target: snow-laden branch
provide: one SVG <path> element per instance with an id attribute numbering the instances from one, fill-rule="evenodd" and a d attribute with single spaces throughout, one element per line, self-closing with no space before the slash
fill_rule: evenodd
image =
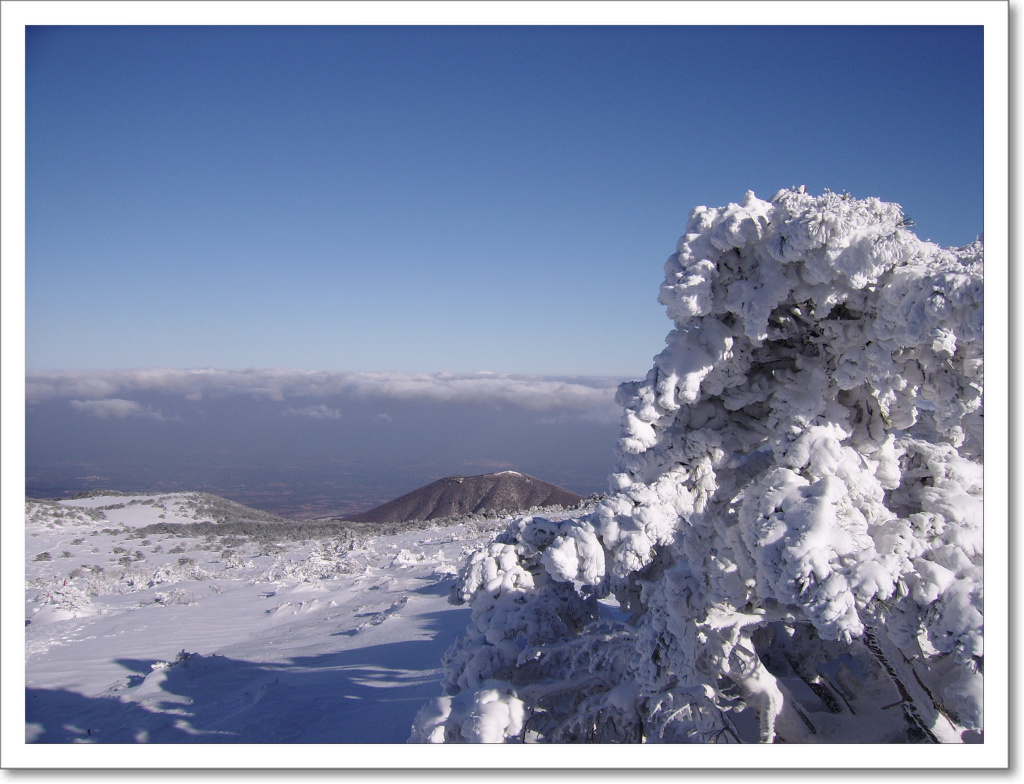
<path id="1" fill-rule="evenodd" d="M 694 210 L 675 252 L 666 263 L 660 298 L 674 324 L 646 379 L 621 385 L 617 399 L 624 412 L 610 494 L 589 515 L 557 523 L 531 515 L 518 520 L 488 549 L 473 556 L 463 570 L 454 598 L 473 603 L 473 623 L 446 658 L 448 712 L 416 730 L 419 740 L 480 740 L 465 724 L 499 696 L 522 702 L 522 721 L 509 721 L 499 737 L 522 740 L 717 741 L 854 741 L 956 740 L 963 730 L 982 728 L 983 248 L 942 249 L 911 234 L 897 205 L 831 193 L 813 197 L 801 189 L 781 191 L 769 202 L 748 193 L 740 204 Z M 611 633 L 600 603 L 613 595 L 623 615 Z M 738 719 L 755 711 L 756 726 Z"/>

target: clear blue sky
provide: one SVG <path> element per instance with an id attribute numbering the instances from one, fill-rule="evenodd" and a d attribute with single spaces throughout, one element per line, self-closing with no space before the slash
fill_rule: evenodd
<path id="1" fill-rule="evenodd" d="M 663 268 L 693 206 L 738 202 L 749 188 L 765 199 L 781 187 L 802 185 L 901 202 L 920 236 L 947 245 L 965 245 L 983 230 L 983 43 L 981 27 L 667 27 L 266 27 L 35 27 L 26 36 L 26 351 L 29 370 L 219 367 L 283 367 L 324 370 L 644 375 L 671 325 L 656 300 Z"/>

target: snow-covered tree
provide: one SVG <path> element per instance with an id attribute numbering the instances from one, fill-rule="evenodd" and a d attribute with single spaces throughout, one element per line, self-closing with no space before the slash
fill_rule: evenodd
<path id="1" fill-rule="evenodd" d="M 471 556 L 461 570 L 452 601 L 472 603 L 472 623 L 446 655 L 445 694 L 419 712 L 412 740 L 436 742 L 738 742 L 956 742 L 982 728 L 983 250 L 981 242 L 946 250 L 914 236 L 898 205 L 828 192 L 816 198 L 800 189 L 781 191 L 768 202 L 747 193 L 741 204 L 695 209 L 666 269 L 659 299 L 675 324 L 645 380 L 621 385 L 618 398 L 625 410 L 610 494 L 587 515 L 556 523 L 539 516 L 518 517 L 490 547 Z"/>

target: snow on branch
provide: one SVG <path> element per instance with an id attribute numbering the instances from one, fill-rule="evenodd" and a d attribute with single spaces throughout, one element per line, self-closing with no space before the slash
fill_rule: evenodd
<path id="1" fill-rule="evenodd" d="M 814 196 L 801 190 L 782 190 L 767 202 L 748 192 L 740 204 L 694 210 L 666 270 L 659 298 L 674 324 L 646 379 L 621 385 L 622 426 L 609 495 L 584 517 L 556 522 L 532 515 L 517 519 L 488 549 L 469 558 L 452 599 L 472 604 L 473 622 L 446 657 L 446 694 L 418 720 L 413 739 L 430 741 L 865 742 L 949 741 L 982 727 L 983 619 L 983 248 L 980 240 L 962 249 L 944 249 L 914 236 L 898 205 L 832 193 Z"/>

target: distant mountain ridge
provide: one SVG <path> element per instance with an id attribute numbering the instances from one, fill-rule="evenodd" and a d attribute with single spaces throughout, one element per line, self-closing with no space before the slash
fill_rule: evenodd
<path id="1" fill-rule="evenodd" d="M 342 517 L 343 520 L 357 522 L 400 522 L 425 521 L 474 514 L 514 513 L 535 507 L 552 506 L 568 507 L 580 503 L 584 497 L 566 489 L 531 476 L 513 470 L 474 476 L 452 476 L 441 479 L 367 511 Z"/>

